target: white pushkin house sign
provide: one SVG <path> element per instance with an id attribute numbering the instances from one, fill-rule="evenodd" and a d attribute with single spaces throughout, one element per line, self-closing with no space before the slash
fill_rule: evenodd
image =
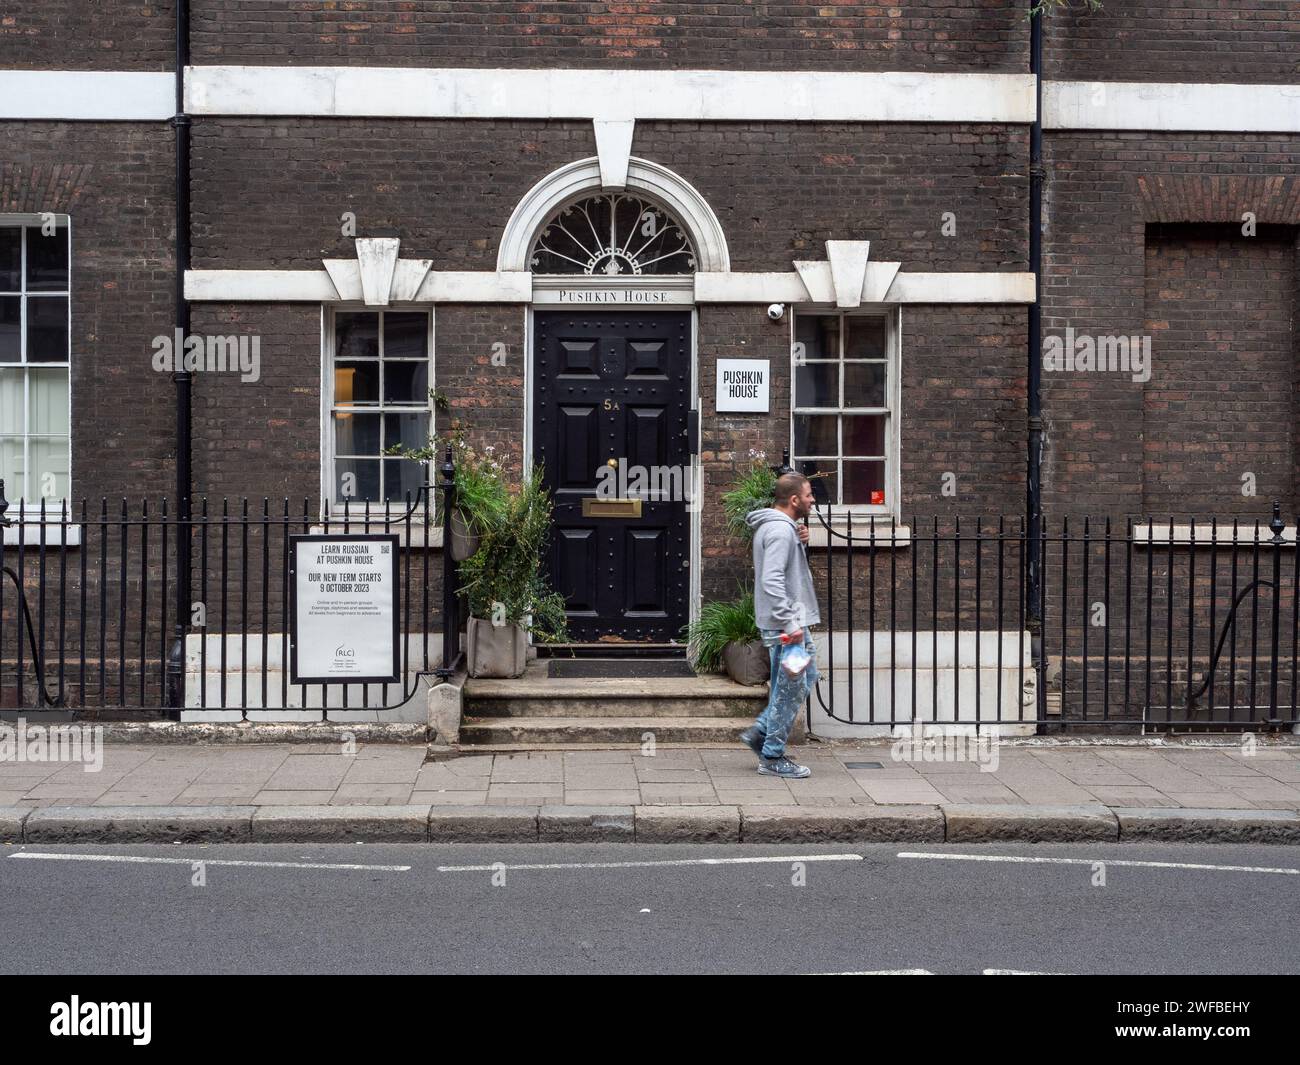
<path id="1" fill-rule="evenodd" d="M 770 375 L 770 360 L 746 359 L 720 359 L 717 363 L 717 378 L 716 411 L 721 412 L 744 412 L 767 413 L 769 409 Z"/>

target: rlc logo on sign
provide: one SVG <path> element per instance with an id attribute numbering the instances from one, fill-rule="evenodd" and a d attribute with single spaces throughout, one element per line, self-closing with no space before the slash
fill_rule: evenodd
<path id="1" fill-rule="evenodd" d="M 717 363 L 716 411 L 721 412 L 752 412 L 765 413 L 769 412 L 770 361 L 757 359 L 719 359 Z"/>

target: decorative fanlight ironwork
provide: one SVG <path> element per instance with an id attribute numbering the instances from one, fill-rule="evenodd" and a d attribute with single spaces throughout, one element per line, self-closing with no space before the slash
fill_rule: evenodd
<path id="1" fill-rule="evenodd" d="M 575 274 L 616 276 L 687 274 L 696 270 L 695 252 L 679 222 L 658 205 L 633 194 L 615 193 L 594 196 L 562 208 L 543 228 L 535 243 L 530 260 L 533 272 L 541 274 Z"/>

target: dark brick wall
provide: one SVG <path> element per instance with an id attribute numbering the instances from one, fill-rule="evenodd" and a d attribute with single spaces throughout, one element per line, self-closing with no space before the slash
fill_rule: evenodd
<path id="1" fill-rule="evenodd" d="M 705 598 L 734 598 L 738 580 L 752 580 L 748 549 L 728 536 L 719 496 L 730 488 L 735 476 L 756 462 L 769 466 L 780 462 L 783 448 L 789 445 L 790 372 L 789 321 L 771 322 L 760 305 L 710 305 L 701 307 L 698 316 L 698 377 L 701 400 L 701 541 L 703 567 L 701 585 Z M 770 358 L 772 370 L 769 414 L 716 413 L 715 387 L 718 358 Z"/>
<path id="2" fill-rule="evenodd" d="M 320 497 L 321 310 L 318 305 L 272 303 L 231 305 L 201 303 L 192 305 L 191 332 L 204 336 L 256 336 L 260 338 L 260 378 L 246 383 L 235 372 L 194 374 L 193 392 L 193 465 L 195 497 L 208 496 L 218 507 L 221 497 L 261 499 L 268 496 L 281 512 L 284 498 L 288 496 L 292 513 L 301 513 L 303 498 L 310 500 L 312 514 L 316 516 Z"/>
<path id="3" fill-rule="evenodd" d="M 174 410 L 171 377 L 152 370 L 152 337 L 171 334 L 174 322 L 173 281 L 174 188 L 171 135 L 162 124 L 0 123 L 0 140 L 6 147 L 0 163 L 0 212 L 57 212 L 71 215 L 72 281 L 72 492 L 74 496 L 174 496 Z"/>
<path id="4" fill-rule="evenodd" d="M 1008 0 L 907 0 L 890 7 L 859 0 L 847 3 L 793 3 L 741 0 L 712 4 L 667 0 L 617 3 L 606 0 L 546 0 L 539 2 L 431 0 L 274 3 L 267 0 L 195 0 L 192 39 L 196 63 L 481 67 L 662 68 L 1021 71 L 1028 66 L 1028 39 L 1021 4 Z"/>
<path id="5" fill-rule="evenodd" d="M 907 522 L 916 515 L 944 520 L 1005 514 L 1015 518 L 1023 510 L 1026 388 L 1024 360 L 1027 315 L 1024 308 L 914 305 L 903 308 L 901 371 L 901 518 Z M 727 537 L 718 499 L 738 474 L 756 461 L 774 465 L 789 442 L 790 376 L 787 326 L 770 323 L 759 306 L 704 306 L 699 311 L 703 486 L 702 535 L 705 595 L 731 597 L 737 581 L 750 578 L 749 549 Z M 717 414 L 712 400 L 717 358 L 771 358 L 773 377 L 770 415 Z M 944 494 L 944 473 L 954 473 L 955 496 Z"/>
<path id="6" fill-rule="evenodd" d="M 1054 133 L 1044 139 L 1048 178 L 1045 194 L 1043 336 L 1063 336 L 1067 325 L 1079 334 L 1141 336 L 1146 332 L 1148 289 L 1146 247 L 1149 226 L 1172 222 L 1208 222 L 1232 225 L 1240 235 L 1243 213 L 1254 213 L 1263 237 L 1268 226 L 1300 224 L 1300 183 L 1293 178 L 1300 137 L 1273 134 L 1247 138 L 1210 134 Z M 1071 512 L 1142 518 L 1150 476 L 1143 473 L 1146 388 L 1125 373 L 1043 372 L 1043 405 L 1045 418 L 1044 497 L 1050 516 Z M 1185 498 L 1179 512 L 1239 511 L 1241 496 L 1203 490 Z M 1206 328 L 1232 328 L 1241 341 L 1241 307 L 1208 307 Z M 1162 349 L 1159 336 L 1153 342 L 1153 382 L 1160 389 Z M 1251 277 L 1253 258 L 1239 255 L 1229 260 L 1242 277 Z M 1170 429 L 1190 441 L 1200 430 Z M 1267 517 L 1267 501 L 1256 499 L 1256 508 Z M 1272 281 L 1269 290 L 1280 293 L 1281 281 Z M 1269 373 L 1256 363 L 1256 373 Z"/>
<path id="7" fill-rule="evenodd" d="M 175 0 L 6 0 L 0 6 L 0 63 L 4 68 L 157 71 L 175 70 Z"/>
<path id="8" fill-rule="evenodd" d="M 435 312 L 435 379 L 437 389 L 447 396 L 449 411 L 435 415 L 440 429 L 449 418 L 459 421 L 467 429 L 467 439 L 477 447 L 492 447 L 513 481 L 522 471 L 525 412 L 524 388 L 525 310 L 521 305 L 440 305 Z M 492 357 L 495 343 L 504 344 L 505 365 L 493 365 Z"/>
<path id="9" fill-rule="evenodd" d="M 1082 7 L 1054 12 L 1044 23 L 1044 71 L 1047 78 L 1092 81 L 1295 83 L 1300 66 L 1295 5 L 1289 0 L 1254 0 L 1246 5 L 1223 0 L 1153 0 L 1140 4 L 1110 2 L 1092 13 Z"/>
<path id="10" fill-rule="evenodd" d="M 1153 376 L 1144 389 L 1144 511 L 1153 515 L 1194 512 L 1199 505 L 1220 515 L 1260 518 L 1262 505 L 1279 498 L 1287 515 L 1295 513 L 1293 487 L 1296 470 L 1293 442 L 1297 350 L 1293 328 L 1296 293 L 1296 231 L 1287 227 L 1267 227 L 1253 237 L 1243 236 L 1239 227 L 1188 224 L 1148 227 L 1146 245 L 1146 332 L 1153 337 Z M 1255 483 L 1242 485 L 1247 473 Z"/>
<path id="11" fill-rule="evenodd" d="M 323 120 L 296 121 L 220 119 L 197 122 L 193 139 L 194 265 L 198 268 L 296 268 L 318 265 L 322 257 L 353 256 L 352 240 L 342 237 L 338 218 L 345 211 L 355 211 L 359 236 L 390 230 L 403 239 L 402 255 L 433 258 L 436 269 L 493 270 L 502 232 L 515 206 L 532 184 L 562 164 L 596 152 L 590 123 Z M 792 258 L 825 258 L 825 239 L 871 239 L 873 260 L 902 262 L 904 270 L 1025 269 L 1027 258 L 1025 224 L 1027 185 L 1021 160 L 1027 150 L 1025 130 L 999 126 L 641 123 L 637 128 L 632 151 L 673 169 L 697 188 L 720 218 L 736 270 L 789 270 Z M 956 214 L 956 235 L 941 235 L 944 211 Z"/>

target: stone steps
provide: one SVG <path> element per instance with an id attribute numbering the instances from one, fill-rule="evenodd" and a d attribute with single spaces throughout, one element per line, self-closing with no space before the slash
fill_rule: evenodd
<path id="1" fill-rule="evenodd" d="M 527 748 L 560 745 L 576 746 L 620 744 L 641 745 L 647 733 L 653 735 L 655 743 L 702 743 L 736 746 L 737 734 L 762 707 L 761 701 L 754 707 L 754 713 L 743 717 L 641 717 L 619 716 L 541 717 L 467 717 L 461 724 L 460 738 L 461 746 L 498 748 L 507 744 Z"/>
<path id="2" fill-rule="evenodd" d="M 483 719 L 506 719 L 582 718 L 587 717 L 656 719 L 701 718 L 738 718 L 755 716 L 766 702 L 766 689 L 762 689 L 764 695 L 757 699 L 740 696 L 722 697 L 666 697 L 650 696 L 571 694 L 554 696 L 504 697 L 467 696 L 468 716 Z"/>
<path id="3" fill-rule="evenodd" d="M 656 744 L 677 743 L 735 745 L 737 732 L 759 713 L 767 701 L 767 686 L 745 687 L 720 674 L 691 677 L 550 678 L 546 660 L 531 660 L 522 677 L 508 680 L 474 679 L 466 680 L 460 736 L 461 746 L 501 748 L 510 746 L 519 748 L 600 745 L 640 746 L 646 733 L 654 734 Z"/>

